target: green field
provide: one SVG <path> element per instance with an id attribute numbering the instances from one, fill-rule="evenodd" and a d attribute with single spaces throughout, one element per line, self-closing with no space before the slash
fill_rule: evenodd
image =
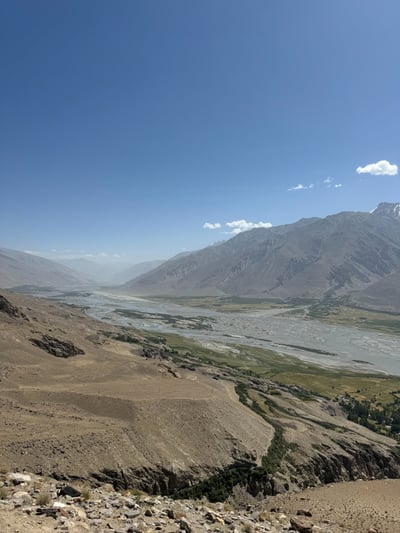
<path id="1" fill-rule="evenodd" d="M 347 298 L 340 298 L 322 301 L 315 301 L 296 299 L 285 302 L 279 300 L 239 297 L 206 297 L 152 298 L 156 300 L 169 302 L 190 307 L 209 309 L 224 312 L 239 312 L 281 309 L 282 315 L 291 316 L 299 316 L 311 319 L 315 319 L 332 324 L 349 326 L 391 334 L 400 335 L 400 314 L 363 309 L 349 305 Z"/>
<path id="2" fill-rule="evenodd" d="M 338 304 L 334 302 L 330 303 L 324 303 L 320 303 L 311 305 L 308 310 L 308 318 L 320 320 L 332 324 L 342 325 L 364 329 L 378 331 L 383 333 L 400 335 L 400 314 L 376 311 L 357 308 Z"/>
<path id="3" fill-rule="evenodd" d="M 238 297 L 234 296 L 230 297 L 214 297 L 210 296 L 210 297 L 153 297 L 152 300 L 157 301 L 162 301 L 190 307 L 207 309 L 225 312 L 237 312 L 263 310 L 276 309 L 286 309 L 292 307 L 292 305 L 275 299 L 269 299 L 242 297 Z"/>

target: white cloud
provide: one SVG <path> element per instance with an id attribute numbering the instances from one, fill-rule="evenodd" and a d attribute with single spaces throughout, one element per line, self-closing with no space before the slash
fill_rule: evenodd
<path id="1" fill-rule="evenodd" d="M 336 184 L 334 184 L 334 188 L 341 188 L 343 185 L 340 183 Z"/>
<path id="2" fill-rule="evenodd" d="M 330 177 L 327 177 L 327 178 L 323 180 L 323 183 L 327 184 L 331 184 L 333 181 L 334 180 Z"/>
<path id="3" fill-rule="evenodd" d="M 398 175 L 398 165 L 389 163 L 387 160 L 382 160 L 375 163 L 368 164 L 362 168 L 361 166 L 357 167 L 356 172 L 359 174 L 363 174 L 365 173 L 375 175 Z"/>
<path id="4" fill-rule="evenodd" d="M 211 229 L 211 230 L 215 229 L 219 229 L 221 228 L 221 224 L 219 223 L 211 223 L 207 222 L 203 224 L 203 229 Z"/>
<path id="5" fill-rule="evenodd" d="M 298 186 L 294 186 L 288 189 L 288 191 L 299 190 L 307 189 L 307 187 L 301 184 L 296 185 Z"/>
<path id="6" fill-rule="evenodd" d="M 262 222 L 262 221 L 255 223 L 246 221 L 245 219 L 240 219 L 242 220 L 237 220 L 225 223 L 227 227 L 231 228 L 231 231 L 225 233 L 229 234 L 233 234 L 235 235 L 240 233 L 246 231 L 257 228 L 268 228 L 272 227 L 272 224 L 268 222 Z"/>
<path id="7" fill-rule="evenodd" d="M 299 184 L 296 186 L 294 186 L 288 189 L 288 191 L 301 190 L 313 189 L 314 188 L 314 184 L 307 185 Z"/>

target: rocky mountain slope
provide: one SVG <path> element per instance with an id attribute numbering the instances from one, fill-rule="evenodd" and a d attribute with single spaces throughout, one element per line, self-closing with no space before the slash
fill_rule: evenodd
<path id="1" fill-rule="evenodd" d="M 397 271 L 370 285 L 363 290 L 351 295 L 351 302 L 366 308 L 377 309 L 391 312 L 400 313 L 400 270 Z"/>
<path id="2" fill-rule="evenodd" d="M 60 264 L 38 256 L 14 250 L 0 248 L 0 288 L 8 288 L 25 285 L 31 285 L 43 287 L 49 286 L 64 287 L 78 286 L 89 281 L 85 276 L 67 267 Z"/>
<path id="3" fill-rule="evenodd" d="M 234 295 L 284 299 L 297 298 L 310 299 L 344 295 L 364 288 L 400 269 L 400 220 L 398 204 L 379 204 L 372 213 L 356 212 L 344 212 L 321 219 L 305 219 L 293 224 L 266 229 L 260 228 L 242 233 L 219 245 L 209 247 L 184 257 L 168 261 L 156 269 L 122 286 L 120 291 L 138 295 Z"/>

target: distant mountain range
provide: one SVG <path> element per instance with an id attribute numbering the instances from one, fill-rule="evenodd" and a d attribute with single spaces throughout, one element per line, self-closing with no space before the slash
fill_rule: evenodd
<path id="1" fill-rule="evenodd" d="M 121 292 L 135 295 L 186 296 L 237 296 L 286 300 L 300 299 L 307 300 L 344 296 L 356 305 L 378 309 L 400 312 L 400 203 L 382 203 L 372 212 L 345 212 L 322 218 L 303 219 L 293 224 L 267 228 L 259 228 L 244 232 L 224 242 L 190 253 L 180 254 L 167 261 L 151 261 L 135 265 L 113 274 L 113 283 L 120 283 L 132 278 L 117 289 Z M 0 248 L 0 287 L 9 288 L 24 285 L 68 287 L 91 283 L 96 277 L 89 275 L 92 264 L 74 263 L 75 269 L 32 254 Z"/>
<path id="2" fill-rule="evenodd" d="M 128 263 L 102 263 L 86 258 L 79 257 L 75 258 L 70 258 L 56 259 L 56 263 L 59 263 L 98 283 L 112 283 L 112 277 L 122 270 L 130 266 Z M 119 281 L 121 284 L 124 280 Z"/>
<path id="3" fill-rule="evenodd" d="M 264 298 L 291 299 L 318 299 L 358 293 L 354 300 L 381 305 L 381 294 L 389 294 L 395 307 L 400 307 L 399 297 L 400 263 L 400 203 L 381 203 L 373 212 L 344 212 L 323 218 L 303 219 L 293 224 L 269 228 L 259 228 L 244 232 L 225 242 L 167 261 L 154 270 L 122 286 L 120 291 L 138 295 L 172 295 L 176 296 L 231 295 Z"/>
<path id="4" fill-rule="evenodd" d="M 81 285 L 90 281 L 86 276 L 65 266 L 50 260 L 35 255 L 8 249 L 0 248 L 0 288 L 8 288 L 25 285 L 32 285 L 44 287 L 54 286 L 55 287 L 68 287 Z"/>
<path id="5" fill-rule="evenodd" d="M 55 261 L 72 269 L 97 283 L 104 284 L 121 284 L 133 279 L 159 266 L 164 261 L 160 260 L 148 261 L 135 264 L 126 261 L 110 262 L 100 262 L 85 258 L 58 259 Z"/>
<path id="6" fill-rule="evenodd" d="M 124 283 L 132 280 L 156 268 L 162 264 L 165 260 L 153 260 L 139 263 L 132 265 L 116 273 L 112 276 L 111 281 L 118 284 Z"/>
<path id="7" fill-rule="evenodd" d="M 117 285 L 133 279 L 161 265 L 163 261 L 157 260 L 138 263 L 133 265 L 126 262 L 114 263 L 102 263 L 84 258 L 63 259 L 55 261 L 41 257 L 35 254 L 31 254 L 15 250 L 0 248 L 0 288 L 7 288 L 26 285 L 53 287 L 70 287 L 85 284 L 112 284 Z"/>

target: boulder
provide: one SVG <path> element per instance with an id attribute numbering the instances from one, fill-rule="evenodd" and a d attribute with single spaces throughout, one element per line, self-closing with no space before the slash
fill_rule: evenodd
<path id="1" fill-rule="evenodd" d="M 292 528 L 299 533 L 312 533 L 313 531 L 313 523 L 310 521 L 296 516 L 290 519 L 290 523 Z"/>
<path id="2" fill-rule="evenodd" d="M 64 496 L 69 496 L 74 498 L 77 497 L 81 496 L 81 492 L 77 489 L 69 485 L 64 485 L 59 491 L 59 495 Z"/>
<path id="3" fill-rule="evenodd" d="M 14 485 L 16 485 L 24 483 L 30 483 L 32 480 L 31 476 L 27 474 L 17 473 L 13 473 L 9 474 L 8 479 L 13 482 Z"/>
<path id="4" fill-rule="evenodd" d="M 63 341 L 49 335 L 43 335 L 41 339 L 30 338 L 30 341 L 35 345 L 53 355 L 57 357 L 66 358 L 74 356 L 86 353 L 82 350 L 69 341 Z"/>

